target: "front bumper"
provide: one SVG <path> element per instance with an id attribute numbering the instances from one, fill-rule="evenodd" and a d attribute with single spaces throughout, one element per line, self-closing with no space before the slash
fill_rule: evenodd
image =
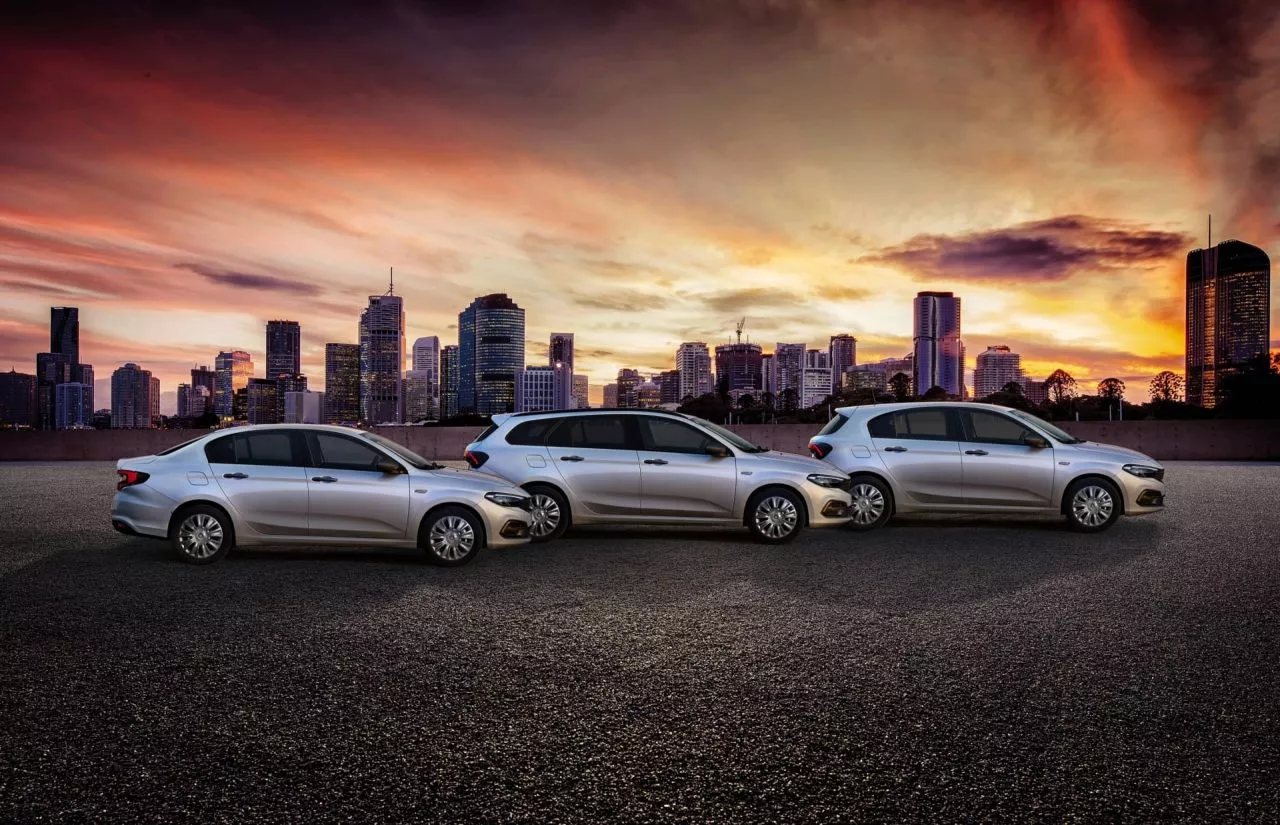
<path id="1" fill-rule="evenodd" d="M 852 516 L 852 498 L 848 492 L 831 488 L 820 488 L 818 493 L 807 491 L 809 519 L 809 527 L 840 526 L 846 524 Z"/>
<path id="2" fill-rule="evenodd" d="M 519 546 L 529 542 L 532 528 L 532 515 L 527 511 L 513 507 L 506 507 L 484 500 L 479 506 L 485 521 L 487 545 L 492 548 Z"/>
<path id="3" fill-rule="evenodd" d="M 1125 514 L 1133 516 L 1151 514 L 1160 512 L 1165 508 L 1166 498 L 1166 488 L 1163 482 L 1155 479 L 1131 477 L 1123 479 Z"/>

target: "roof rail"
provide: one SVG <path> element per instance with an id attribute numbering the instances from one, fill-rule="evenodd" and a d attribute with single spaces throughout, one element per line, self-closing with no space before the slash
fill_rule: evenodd
<path id="1" fill-rule="evenodd" d="M 687 418 L 686 414 L 673 411 L 654 408 L 624 408 L 616 407 L 610 408 L 598 407 L 596 408 L 585 408 L 558 410 L 531 411 L 505 414 L 500 414 L 504 419 L 526 417 L 538 415 L 563 415 L 586 414 L 620 412 L 627 413 L 641 413 L 674 416 L 672 417 Z M 499 415 L 493 415 L 493 419 L 496 423 Z"/>

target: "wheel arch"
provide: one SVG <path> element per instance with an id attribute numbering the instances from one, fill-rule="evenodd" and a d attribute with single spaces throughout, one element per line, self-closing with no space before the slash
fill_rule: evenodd
<path id="1" fill-rule="evenodd" d="M 743 510 L 742 520 L 743 526 L 749 526 L 753 504 L 761 497 L 772 490 L 782 490 L 793 494 L 798 500 L 802 517 L 802 524 L 806 527 L 810 526 L 810 516 L 807 499 L 803 492 L 794 485 L 780 481 L 770 481 L 753 490 L 747 495 Z"/>
<path id="2" fill-rule="evenodd" d="M 1104 473 L 1093 471 L 1089 471 L 1072 478 L 1064 486 L 1060 504 L 1060 512 L 1064 515 L 1068 514 L 1069 499 L 1072 489 L 1081 482 L 1093 479 L 1104 481 L 1112 487 L 1115 493 L 1116 506 L 1121 516 L 1125 515 L 1125 496 L 1122 484 Z"/>
<path id="3" fill-rule="evenodd" d="M 454 501 L 445 501 L 434 505 L 426 511 L 420 519 L 416 535 L 416 544 L 421 546 L 424 531 L 430 518 L 441 510 L 446 509 L 461 509 L 471 514 L 476 521 L 480 532 L 481 548 L 488 548 L 488 536 L 486 519 L 475 507 L 464 502 Z"/>
<path id="4" fill-rule="evenodd" d="M 175 507 L 170 516 L 166 529 L 166 536 L 171 537 L 180 517 L 192 508 L 199 506 L 207 506 L 217 510 L 225 516 L 230 525 L 233 541 L 237 538 L 238 532 L 235 517 L 225 505 L 213 500 L 202 498 L 198 498 L 185 501 Z"/>
<path id="5" fill-rule="evenodd" d="M 553 482 L 540 479 L 521 484 L 520 488 L 531 493 L 535 491 L 539 487 L 551 489 L 560 495 L 565 502 L 564 515 L 567 529 L 573 525 L 573 509 L 571 499 L 567 491 L 561 486 Z"/>
<path id="6" fill-rule="evenodd" d="M 898 496 L 892 482 L 885 474 L 872 470 L 860 470 L 849 473 L 852 482 L 855 483 L 861 477 L 867 477 L 872 478 L 882 483 L 888 489 L 890 496 L 890 514 L 896 513 L 897 502 Z"/>

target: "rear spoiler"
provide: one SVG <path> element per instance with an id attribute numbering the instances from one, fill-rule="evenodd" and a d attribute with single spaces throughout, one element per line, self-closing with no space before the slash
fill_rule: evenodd
<path id="1" fill-rule="evenodd" d="M 492 423 L 496 426 L 500 426 L 507 420 L 512 417 L 513 417 L 514 413 L 498 413 L 490 416 Z"/>

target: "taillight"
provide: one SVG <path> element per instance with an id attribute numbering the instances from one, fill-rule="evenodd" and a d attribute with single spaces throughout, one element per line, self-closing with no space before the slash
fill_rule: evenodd
<path id="1" fill-rule="evenodd" d="M 127 487 L 143 483 L 149 478 L 149 474 L 143 472 L 130 470 L 117 470 L 118 480 L 116 489 L 119 491 Z"/>
<path id="2" fill-rule="evenodd" d="M 809 443 L 809 450 L 814 457 L 820 460 L 823 459 L 831 453 L 832 449 L 831 445 L 821 442 L 814 441 Z"/>
<path id="3" fill-rule="evenodd" d="M 464 454 L 464 458 L 473 469 L 478 469 L 488 460 L 489 456 L 482 452 L 467 450 Z"/>

